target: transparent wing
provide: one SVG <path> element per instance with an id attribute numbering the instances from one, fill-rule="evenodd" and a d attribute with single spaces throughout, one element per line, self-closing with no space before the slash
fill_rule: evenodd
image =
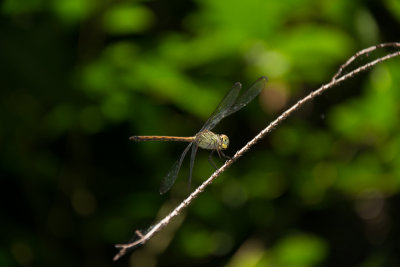
<path id="1" fill-rule="evenodd" d="M 193 168 L 194 164 L 195 157 L 198 149 L 198 147 L 195 143 L 192 148 L 190 162 L 189 176 L 188 183 L 188 188 L 190 188 L 191 181 Z"/>
<path id="2" fill-rule="evenodd" d="M 223 99 L 219 104 L 214 112 L 213 112 L 200 131 L 207 129 L 209 130 L 215 127 L 216 123 L 217 124 L 224 118 L 223 113 L 229 109 L 235 102 L 237 98 L 242 87 L 241 83 L 237 82 L 233 86 Z"/>
<path id="3" fill-rule="evenodd" d="M 238 97 L 238 92 L 239 94 L 240 88 L 235 90 L 235 85 L 223 100 L 216 110 L 203 127 L 202 130 L 206 129 L 209 130 L 213 129 L 222 119 L 236 112 L 245 106 L 253 100 L 265 87 L 267 81 L 267 77 L 262 76 L 249 88 Z M 231 102 L 231 95 L 232 90 L 236 94 L 233 103 L 229 102 L 229 105 L 226 105 L 221 108 L 220 107 L 225 101 L 228 96 Z M 241 86 L 239 82 L 234 85 L 238 84 Z"/>
<path id="4" fill-rule="evenodd" d="M 160 194 L 163 194 L 170 190 L 170 189 L 175 182 L 180 169 L 183 161 L 186 155 L 193 143 L 190 143 L 185 149 L 178 160 L 177 160 L 171 168 L 168 174 L 162 179 L 159 190 Z"/>
<path id="5" fill-rule="evenodd" d="M 245 106 L 253 100 L 265 87 L 268 80 L 266 76 L 262 76 L 248 89 L 241 94 L 237 99 L 237 100 L 231 108 L 226 112 L 225 111 L 224 117 L 228 116 L 244 107 Z"/>

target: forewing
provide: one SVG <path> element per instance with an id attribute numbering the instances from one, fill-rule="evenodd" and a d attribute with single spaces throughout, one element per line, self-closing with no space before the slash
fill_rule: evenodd
<path id="1" fill-rule="evenodd" d="M 188 151 L 192 145 L 194 143 L 190 143 L 185 149 L 178 160 L 177 160 L 171 168 L 167 175 L 162 179 L 159 190 L 160 194 L 163 194 L 170 190 L 170 189 L 175 182 L 177 177 L 183 161 Z"/>
<path id="2" fill-rule="evenodd" d="M 216 109 L 211 115 L 204 125 L 200 131 L 205 130 L 205 129 L 210 130 L 216 126 L 225 116 L 224 115 L 225 112 L 228 111 L 235 102 L 238 96 L 242 86 L 241 83 L 238 82 L 237 81 L 219 104 Z"/>
<path id="3" fill-rule="evenodd" d="M 265 88 L 267 81 L 267 77 L 263 76 L 262 76 L 248 89 L 241 94 L 237 99 L 236 101 L 224 115 L 224 117 L 228 116 L 239 110 L 245 106 L 249 103 Z"/>

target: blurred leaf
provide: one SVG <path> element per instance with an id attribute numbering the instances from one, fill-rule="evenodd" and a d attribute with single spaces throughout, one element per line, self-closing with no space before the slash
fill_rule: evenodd
<path id="1" fill-rule="evenodd" d="M 113 121 L 119 121 L 124 119 L 130 115 L 129 113 L 129 109 L 128 100 L 127 100 L 125 95 L 117 92 L 113 94 L 105 101 L 105 102 L 102 107 L 103 115 L 104 113 L 105 117 Z"/>
<path id="2" fill-rule="evenodd" d="M 152 12 L 147 8 L 143 6 L 135 5 L 131 5 L 122 3 L 114 6 L 106 11 L 103 18 L 103 24 L 105 31 L 111 34 L 126 34 L 137 33 L 142 32 L 146 30 L 152 25 L 154 18 Z"/>
<path id="3" fill-rule="evenodd" d="M 364 153 L 352 161 L 351 164 L 339 164 L 338 173 L 337 187 L 343 191 L 352 195 L 355 195 L 365 190 L 374 188 L 390 195 L 395 191 L 399 191 L 400 181 L 393 174 L 385 172 L 385 171 L 377 158 L 377 154 L 368 153 L 364 152 Z"/>
<path id="4" fill-rule="evenodd" d="M 324 241 L 319 238 L 315 236 L 303 234 L 297 234 L 295 235 L 289 236 L 283 239 L 278 243 L 274 249 L 276 257 L 278 262 L 278 266 L 295 266 L 299 267 L 314 266 L 319 263 L 326 258 L 328 250 L 327 245 Z"/>
<path id="5" fill-rule="evenodd" d="M 367 45 L 367 46 L 378 42 L 379 38 L 379 33 L 378 26 L 373 16 L 372 15 L 368 10 L 364 9 L 361 9 L 356 11 L 355 18 L 356 26 L 360 40 L 363 44 Z"/>
<path id="6" fill-rule="evenodd" d="M 347 101 L 347 103 L 339 105 L 333 109 L 332 114 L 328 116 L 328 120 L 333 128 L 352 140 L 358 142 L 363 142 L 368 143 L 375 142 L 379 142 L 390 132 L 395 128 L 399 128 L 396 114 L 398 109 L 396 98 L 396 89 L 392 87 L 391 79 L 389 74 L 378 66 L 373 72 L 374 87 L 368 85 L 366 95 L 362 98 Z"/>
<path id="7" fill-rule="evenodd" d="M 396 0 L 385 0 L 384 2 L 387 7 L 387 10 L 393 14 L 397 19 L 399 22 L 400 20 L 400 2 Z"/>
<path id="8" fill-rule="evenodd" d="M 192 257 L 199 258 L 206 256 L 214 250 L 215 242 L 213 236 L 208 233 L 204 230 L 197 228 L 196 229 L 188 230 L 183 233 L 181 239 L 181 245 L 182 245 L 181 249 L 188 255 Z"/>
<path id="9" fill-rule="evenodd" d="M 243 267 L 261 266 L 270 266 L 269 262 L 262 261 L 262 258 L 268 256 L 269 254 L 265 252 L 261 244 L 254 240 L 247 240 L 236 252 L 230 261 L 227 266 L 230 267 L 240 267 L 245 266 Z M 263 263 L 263 265 L 258 264 Z"/>
<path id="10" fill-rule="evenodd" d="M 78 23 L 86 18 L 92 13 L 95 6 L 99 4 L 96 0 L 57 0 L 55 1 L 51 1 L 52 7 L 54 10 L 63 21 L 68 24 L 73 24 Z"/>
<path id="11" fill-rule="evenodd" d="M 323 78 L 332 73 L 332 63 L 340 59 L 344 59 L 350 52 L 352 48 L 352 42 L 349 36 L 348 36 L 340 30 L 331 27 L 323 26 L 316 24 L 302 24 L 289 30 L 285 36 L 275 40 L 275 41 L 283 44 L 280 49 L 286 57 L 293 59 L 292 66 L 296 76 L 296 78 L 305 78 L 308 80 L 317 82 L 322 80 Z M 312 72 L 303 72 L 303 70 L 312 70 Z"/>

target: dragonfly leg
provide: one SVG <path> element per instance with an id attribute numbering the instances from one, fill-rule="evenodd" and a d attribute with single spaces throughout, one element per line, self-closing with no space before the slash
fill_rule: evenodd
<path id="1" fill-rule="evenodd" d="M 188 188 L 190 191 L 190 186 L 191 182 L 192 174 L 194 163 L 195 158 L 198 148 L 198 147 L 195 143 L 192 148 L 191 156 L 190 161 L 189 180 L 188 178 Z"/>
<path id="2" fill-rule="evenodd" d="M 229 160 L 233 159 L 229 156 L 228 156 L 221 151 L 218 152 L 226 159 Z"/>
<path id="3" fill-rule="evenodd" d="M 217 170 L 218 169 L 213 160 L 212 161 L 212 156 L 214 152 L 214 151 L 213 149 L 209 155 L 208 159 L 211 165 Z"/>

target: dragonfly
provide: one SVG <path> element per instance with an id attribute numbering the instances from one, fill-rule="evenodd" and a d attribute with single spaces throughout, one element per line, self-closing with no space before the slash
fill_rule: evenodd
<path id="1" fill-rule="evenodd" d="M 211 150 L 210 157 L 209 156 L 210 162 L 216 168 L 215 164 L 212 163 L 211 157 L 213 152 L 216 151 L 220 158 L 223 157 L 230 159 L 222 152 L 229 147 L 229 138 L 224 134 L 216 134 L 211 131 L 222 119 L 240 110 L 253 100 L 265 87 L 268 80 L 266 76 L 263 76 L 256 80 L 254 84 L 246 90 L 239 96 L 242 86 L 240 82 L 236 82 L 228 92 L 208 119 L 197 134 L 191 137 L 165 136 L 131 136 L 129 139 L 136 142 L 147 141 L 170 141 L 189 142 L 178 160 L 174 164 L 166 176 L 162 179 L 159 191 L 161 195 L 170 190 L 175 182 L 184 159 L 190 148 L 192 147 L 190 162 L 188 183 L 191 184 L 192 172 L 196 154 L 199 147 L 203 149 Z"/>

